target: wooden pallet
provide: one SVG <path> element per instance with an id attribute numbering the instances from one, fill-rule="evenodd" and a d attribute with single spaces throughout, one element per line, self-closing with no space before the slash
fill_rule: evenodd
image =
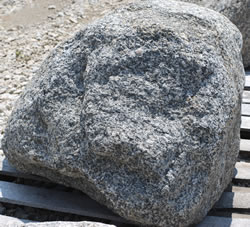
<path id="1" fill-rule="evenodd" d="M 60 190 L 43 188 L 32 186 L 14 183 L 6 181 L 0 180 L 0 202 L 13 204 L 45 209 L 53 211 L 62 212 L 70 214 L 75 214 L 93 218 L 100 218 L 105 220 L 110 220 L 121 223 L 129 223 L 129 222 L 117 215 L 107 208 L 93 200 L 89 197 L 81 192 L 75 193 L 67 192 L 67 187 L 60 186 Z M 25 179 L 38 181 L 43 182 L 50 182 L 46 179 L 38 176 L 21 173 L 11 166 L 8 161 L 4 156 L 0 156 L 0 176 L 20 178 Z"/>
<path id="2" fill-rule="evenodd" d="M 235 175 L 232 182 L 232 186 L 226 189 L 217 203 L 209 214 L 197 227 L 241 227 L 250 226 L 250 72 L 248 77 L 247 75 L 242 107 L 242 120 L 241 131 L 244 135 L 244 139 L 241 139 L 239 159 L 235 167 Z M 66 191 L 53 189 L 43 188 L 21 184 L 12 183 L 5 180 L 0 180 L 0 202 L 26 206 L 79 215 L 113 221 L 117 223 L 123 223 L 123 226 L 129 225 L 129 222 L 115 214 L 111 211 L 93 200 L 83 193 L 71 193 Z M 8 162 L 4 156 L 0 156 L 0 179 L 11 177 L 34 180 L 43 182 L 48 180 L 37 176 L 21 173 L 15 170 Z M 10 218 L 2 215 L 0 217 L 0 224 Z"/>

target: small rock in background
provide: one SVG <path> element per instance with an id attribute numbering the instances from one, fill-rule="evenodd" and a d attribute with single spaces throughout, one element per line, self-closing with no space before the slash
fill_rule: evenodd
<path id="1" fill-rule="evenodd" d="M 213 0 L 206 1 L 208 0 L 181 0 L 186 2 L 195 3 L 202 6 L 210 8 L 216 11 L 221 13 L 227 17 L 238 27 L 242 34 L 243 38 L 243 50 L 242 48 L 243 62 L 245 67 L 250 67 L 250 0 L 227 0 L 223 1 Z"/>
<path id="2" fill-rule="evenodd" d="M 53 10 L 57 8 L 56 7 L 55 5 L 52 5 L 48 6 L 48 8 L 49 10 Z"/>
<path id="3" fill-rule="evenodd" d="M 70 22 L 75 23 L 77 23 L 77 20 L 75 18 L 71 17 L 69 18 Z"/>
<path id="4" fill-rule="evenodd" d="M 0 86 L 0 94 L 6 93 L 5 92 L 9 89 L 6 87 Z"/>
<path id="5" fill-rule="evenodd" d="M 60 17 L 63 17 L 64 15 L 64 13 L 63 12 L 59 12 L 57 15 Z"/>

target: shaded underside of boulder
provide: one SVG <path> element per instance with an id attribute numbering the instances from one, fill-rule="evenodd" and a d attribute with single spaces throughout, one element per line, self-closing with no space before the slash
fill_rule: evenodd
<path id="1" fill-rule="evenodd" d="M 163 227 L 170 226 L 186 226 L 200 221 L 218 199 L 231 179 L 239 148 L 240 113 L 241 99 L 244 83 L 244 71 L 240 54 L 242 43 L 240 31 L 226 18 L 211 10 L 183 2 L 153 0 L 134 3 L 117 10 L 80 31 L 72 38 L 56 47 L 45 61 L 18 101 L 8 123 L 3 141 L 3 150 L 9 161 L 20 170 L 46 177 L 56 182 L 77 188 L 122 216 L 136 223 Z"/>
<path id="2" fill-rule="evenodd" d="M 242 51 L 243 61 L 245 67 L 250 67 L 250 0 L 225 0 L 221 1 L 215 0 L 181 0 L 183 1 L 197 4 L 201 6 L 207 7 L 221 13 L 230 19 L 239 29 L 242 34 L 243 40 L 243 47 Z"/>

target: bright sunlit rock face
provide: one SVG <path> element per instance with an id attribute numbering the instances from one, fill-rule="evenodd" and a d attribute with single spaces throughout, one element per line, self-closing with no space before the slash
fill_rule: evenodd
<path id="1" fill-rule="evenodd" d="M 205 0 L 181 0 L 186 2 L 195 3 L 201 6 L 207 7 L 221 13 L 222 14 L 230 19 L 238 28 L 242 34 L 243 40 L 243 46 L 242 51 L 243 61 L 245 68 L 250 67 L 250 0 L 226 0 L 222 1 L 212 0 L 209 1 Z"/>

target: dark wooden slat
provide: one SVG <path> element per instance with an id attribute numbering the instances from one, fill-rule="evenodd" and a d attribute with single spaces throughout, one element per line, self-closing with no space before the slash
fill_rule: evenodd
<path id="1" fill-rule="evenodd" d="M 36 187 L 23 185 L 1 181 L 0 182 L 0 202 L 4 202 L 14 204 L 46 209 L 56 211 L 75 214 L 92 217 L 101 218 L 108 220 L 117 221 L 127 223 L 127 221 L 93 200 L 83 194 L 81 195 L 65 192 L 49 189 L 40 188 Z"/>
<path id="2" fill-rule="evenodd" d="M 106 208 L 101 208 L 99 209 L 93 208 L 93 202 L 97 203 L 87 197 L 91 201 L 86 206 L 86 202 L 81 208 L 77 207 L 80 205 L 75 201 L 81 201 L 78 196 L 70 202 L 64 199 L 72 197 L 72 193 L 58 192 L 63 194 L 59 198 L 54 196 L 54 194 L 58 195 L 57 191 L 50 190 L 27 186 L 4 182 L 0 182 L 0 189 L 2 190 L 2 194 L 0 196 L 0 201 L 5 202 L 35 207 L 42 208 L 59 211 L 63 212 L 74 213 L 87 216 L 103 218 L 112 220 L 116 221 L 125 222 L 120 220 L 123 219 L 118 216 L 114 218 L 109 216 L 104 212 Z M 220 201 L 223 201 L 216 207 L 221 209 L 226 208 L 226 209 L 231 208 L 250 209 L 250 201 L 245 201 L 243 193 L 246 193 L 245 196 L 250 197 L 249 189 L 241 187 L 233 187 L 232 192 L 224 193 Z M 250 163 L 238 162 L 236 165 L 236 174 L 235 179 L 243 179 L 250 180 Z M 9 165 L 8 161 L 2 157 L 3 161 L 2 165 L 0 165 L 0 173 L 4 173 L 7 175 L 12 175 L 21 177 L 22 173 L 19 172 Z M 246 144 L 241 145 L 242 150 L 246 150 L 247 148 Z M 239 198 L 244 201 L 244 203 L 233 200 Z M 28 174 L 22 175 L 29 178 Z M 40 197 L 40 199 L 37 199 L 37 193 Z M 16 195 L 16 197 L 12 199 L 12 195 Z M 11 188 L 5 186 L 11 185 Z M 66 204 L 71 207 L 63 205 Z M 10 194 L 6 193 L 7 190 Z M 30 192 L 30 187 L 32 189 Z M 96 205 L 100 206 L 99 204 Z"/>
<path id="3" fill-rule="evenodd" d="M 13 167 L 11 166 L 5 156 L 0 156 L 0 175 L 16 177 L 27 179 L 36 180 L 45 182 L 49 182 L 49 180 L 45 178 L 42 177 L 29 174 L 26 174 L 18 171 Z"/>
<path id="4" fill-rule="evenodd" d="M 250 226 L 250 219 L 244 218 L 235 218 L 223 217 L 207 216 L 201 223 L 196 226 L 197 227 L 246 227 Z"/>
<path id="5" fill-rule="evenodd" d="M 37 180 L 42 180 L 42 182 L 44 178 L 40 178 L 39 176 L 34 176 L 26 174 L 21 173 L 14 169 L 8 162 L 6 158 L 2 158 L 3 162 L 2 163 L 0 158 L 0 175 L 14 176 L 17 177 L 25 178 L 31 179 L 29 178 L 34 178 Z M 250 180 L 250 163 L 244 162 L 237 162 L 236 165 L 235 174 L 234 178 L 237 179 Z M 244 148 L 244 146 L 247 146 L 243 143 L 241 143 L 242 148 Z M 247 141 L 247 144 L 250 141 L 246 140 Z M 245 140 L 241 140 L 241 141 L 245 141 Z"/>

